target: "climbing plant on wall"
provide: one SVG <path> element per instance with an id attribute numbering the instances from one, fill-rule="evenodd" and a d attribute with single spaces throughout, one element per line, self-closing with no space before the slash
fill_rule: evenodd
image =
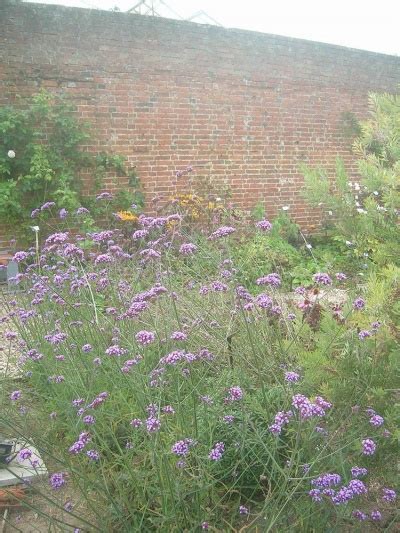
<path id="1" fill-rule="evenodd" d="M 112 172 L 117 176 L 129 176 L 129 188 L 116 194 L 113 198 L 116 210 L 127 209 L 133 202 L 140 208 L 143 203 L 143 196 L 140 189 L 140 184 L 134 169 L 127 169 L 123 156 L 89 152 L 85 148 L 91 137 L 89 124 L 83 123 L 77 119 L 75 108 L 66 97 L 53 95 L 43 91 L 29 99 L 28 105 L 0 106 L 0 222 L 23 227 L 31 224 L 31 212 L 49 201 L 54 202 L 56 209 L 72 210 L 82 206 L 90 209 L 91 216 L 102 215 L 101 211 L 102 207 L 94 202 L 94 195 L 102 189 L 104 177 Z M 91 182 L 91 196 L 84 192 L 82 176 L 86 176 Z M 40 216 L 54 216 L 45 210 Z"/>

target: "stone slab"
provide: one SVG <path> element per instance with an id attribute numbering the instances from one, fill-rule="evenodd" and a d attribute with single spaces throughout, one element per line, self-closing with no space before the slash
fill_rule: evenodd
<path id="1" fill-rule="evenodd" d="M 14 442 L 14 446 L 12 454 L 12 460 L 6 465 L 0 465 L 0 487 L 9 486 L 20 484 L 26 481 L 31 481 L 48 475 L 48 471 L 37 449 L 24 441 L 16 440 Z M 32 457 L 29 459 L 22 460 L 17 457 L 18 452 L 23 448 L 29 449 L 32 453 Z M 37 459 L 37 465 L 33 466 L 31 462 L 33 458 Z"/>

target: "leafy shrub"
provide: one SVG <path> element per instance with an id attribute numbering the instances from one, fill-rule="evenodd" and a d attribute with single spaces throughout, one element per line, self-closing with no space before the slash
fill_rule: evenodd
<path id="1" fill-rule="evenodd" d="M 347 249 L 347 256 L 351 257 L 356 269 L 361 269 L 365 263 L 373 268 L 380 268 L 392 264 L 399 266 L 400 251 L 399 228 L 398 224 L 400 208 L 400 108 L 398 95 L 372 94 L 369 101 L 371 119 L 360 123 L 360 135 L 354 142 L 354 151 L 359 156 L 358 165 L 359 178 L 348 178 L 342 161 L 337 160 L 336 179 L 331 184 L 325 171 L 321 169 L 303 168 L 305 176 L 305 196 L 313 206 L 322 206 L 326 224 L 335 240 Z"/>
<path id="2" fill-rule="evenodd" d="M 85 149 L 89 136 L 89 126 L 77 121 L 74 107 L 64 98 L 51 95 L 43 91 L 32 98 L 25 107 L 19 106 L 5 106 L 0 108 L 0 220 L 11 225 L 16 225 L 26 230 L 31 223 L 31 212 L 39 205 L 54 202 L 54 208 L 72 211 L 82 206 L 91 209 L 92 218 L 101 218 L 115 207 L 127 209 L 135 202 L 140 208 L 143 204 L 143 196 L 140 190 L 140 184 L 134 170 L 126 171 L 124 157 L 104 153 L 92 154 Z M 115 202 L 109 202 L 109 211 L 90 200 L 103 186 L 103 180 L 110 171 L 117 172 L 119 176 L 129 175 L 130 190 L 120 191 L 115 198 Z M 92 180 L 92 196 L 88 196 L 83 189 L 83 176 Z M 51 211 L 47 209 L 36 214 L 35 218 L 43 219 L 55 214 L 56 210 Z"/>

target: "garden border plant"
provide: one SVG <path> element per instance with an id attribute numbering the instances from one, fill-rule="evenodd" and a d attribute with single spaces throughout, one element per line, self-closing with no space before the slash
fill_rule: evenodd
<path id="1" fill-rule="evenodd" d="M 27 272 L 17 278 L 28 291 L 17 300 L 9 300 L 8 321 L 15 321 L 20 333 L 5 332 L 9 342 L 21 342 L 26 383 L 17 390 L 8 389 L 8 400 L 3 400 L 17 419 L 18 432 L 26 435 L 32 403 L 43 421 L 40 434 L 31 435 L 40 450 L 51 455 L 60 465 L 49 479 L 56 499 L 70 482 L 82 496 L 91 494 L 87 504 L 102 510 L 101 521 L 108 528 L 172 531 L 210 529 L 222 530 L 261 525 L 265 531 L 337 527 L 363 520 L 395 522 L 393 472 L 384 467 L 395 452 L 394 426 L 397 410 L 390 408 L 391 394 L 371 395 L 371 388 L 385 376 L 385 385 L 390 391 L 393 361 L 386 354 L 388 344 L 395 342 L 385 324 L 375 321 L 368 329 L 358 330 L 357 323 L 370 324 L 377 316 L 360 294 L 340 309 L 331 309 L 317 293 L 345 281 L 346 275 L 338 273 L 336 282 L 327 273 L 316 273 L 313 280 L 316 302 L 307 301 L 305 288 L 297 288 L 291 304 L 281 293 L 281 277 L 273 272 L 256 278 L 250 291 L 240 285 L 233 256 L 238 232 L 233 225 L 215 226 L 206 239 L 191 243 L 178 214 L 153 218 L 141 216 L 129 242 L 119 228 L 89 234 L 90 247 L 84 248 L 66 230 L 49 236 L 40 254 L 40 272 L 27 253 L 19 252 L 14 259 L 27 264 Z M 273 225 L 262 219 L 253 230 L 268 237 Z M 312 324 L 305 317 L 318 304 L 320 319 Z M 326 387 L 332 373 L 337 376 L 337 387 Z M 374 482 L 365 483 L 366 469 Z"/>
<path id="2" fill-rule="evenodd" d="M 134 166 L 127 170 L 125 158 L 119 155 L 102 152 L 94 153 L 87 150 L 87 145 L 92 133 L 90 124 L 78 120 L 75 106 L 68 97 L 42 91 L 28 99 L 22 100 L 15 105 L 4 106 L 0 107 L 0 221 L 12 227 L 13 232 L 17 226 L 20 233 L 19 238 L 29 242 L 31 238 L 30 226 L 42 222 L 52 216 L 63 218 L 69 213 L 83 207 L 90 210 L 90 216 L 81 217 L 79 227 L 84 223 L 84 229 L 94 228 L 96 220 L 100 220 L 117 210 L 128 210 L 133 203 L 139 211 L 143 206 L 144 199 L 139 179 Z M 128 176 L 129 188 L 115 193 L 105 209 L 105 204 L 95 203 L 94 198 L 104 186 L 104 178 L 113 173 L 120 177 Z M 90 196 L 84 190 L 83 179 L 88 179 L 92 184 Z M 34 209 L 39 205 L 44 206 L 40 212 Z M 48 205 L 55 207 L 51 212 Z"/>

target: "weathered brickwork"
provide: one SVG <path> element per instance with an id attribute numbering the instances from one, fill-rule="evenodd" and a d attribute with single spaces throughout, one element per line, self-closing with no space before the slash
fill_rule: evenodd
<path id="1" fill-rule="evenodd" d="M 135 165 L 144 185 L 149 205 L 156 192 L 165 197 L 185 187 L 185 182 L 175 178 L 175 171 L 192 164 L 197 174 L 210 173 L 217 182 L 227 181 L 232 190 L 234 204 L 247 210 L 260 200 L 264 201 L 268 216 L 273 217 L 281 206 L 288 205 L 296 220 L 305 228 L 313 229 L 320 215 L 307 207 L 299 194 L 303 181 L 299 168 L 301 162 L 333 168 L 336 156 L 343 156 L 351 173 L 355 170 L 348 140 L 343 133 L 343 114 L 351 112 L 360 119 L 368 114 L 367 96 L 370 91 L 395 92 L 400 81 L 400 58 L 296 39 L 239 30 L 231 30 L 185 22 L 112 12 L 33 4 L 20 4 L 4 0 L 0 7 L 0 104 L 14 102 L 16 95 L 28 96 L 43 88 L 56 92 L 66 92 L 75 100 L 80 118 L 91 121 L 95 140 L 88 150 L 102 148 L 124 155 Z"/>

